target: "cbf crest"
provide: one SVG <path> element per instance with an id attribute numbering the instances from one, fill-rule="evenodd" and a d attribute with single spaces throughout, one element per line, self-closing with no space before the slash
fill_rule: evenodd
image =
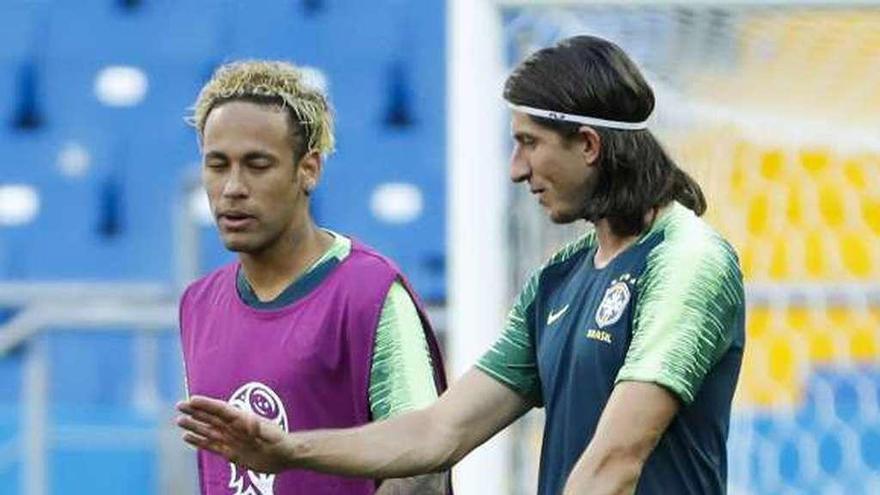
<path id="1" fill-rule="evenodd" d="M 259 382 L 249 382 L 235 390 L 228 402 L 236 408 L 253 413 L 288 431 L 288 419 L 283 403 L 275 392 L 268 386 Z M 275 475 L 256 472 L 239 468 L 230 462 L 231 475 L 228 487 L 235 490 L 234 495 L 274 495 L 274 487 Z"/>
<path id="2" fill-rule="evenodd" d="M 636 281 L 630 274 L 625 274 L 612 281 L 610 287 L 606 290 L 602 300 L 597 310 L 595 317 L 596 324 L 601 328 L 611 325 L 617 322 L 624 312 L 631 298 L 631 292 L 630 285 Z"/>

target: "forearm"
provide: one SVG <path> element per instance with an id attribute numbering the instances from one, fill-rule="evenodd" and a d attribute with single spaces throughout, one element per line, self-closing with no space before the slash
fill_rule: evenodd
<path id="1" fill-rule="evenodd" d="M 643 467 L 672 419 L 679 409 L 679 404 L 675 397 L 660 386 L 647 383 L 623 382 L 615 387 L 603 412 L 595 433 L 589 444 L 570 473 L 563 494 L 568 495 L 588 493 L 592 495 L 631 495 L 636 489 Z"/>
<path id="2" fill-rule="evenodd" d="M 400 479 L 390 479 L 383 481 L 375 495 L 447 495 L 449 492 L 450 481 L 449 471 L 439 473 L 435 473 Z"/>
<path id="3" fill-rule="evenodd" d="M 643 463 L 641 459 L 623 454 L 619 455 L 592 456 L 588 452 L 578 462 L 573 469 L 568 478 L 563 495 L 578 495 L 588 493 L 592 495 L 631 495 L 635 491 Z"/>
<path id="4" fill-rule="evenodd" d="M 353 429 L 313 431 L 288 433 L 274 424 L 220 400 L 202 396 L 194 396 L 176 405 L 182 414 L 176 422 L 184 431 L 183 440 L 193 446 L 219 455 L 234 463 L 262 473 L 275 473 L 294 468 L 307 469 L 329 473 L 378 479 L 401 478 L 445 470 L 522 414 L 528 409 L 528 402 L 478 370 L 471 370 L 430 407 Z"/>
<path id="5" fill-rule="evenodd" d="M 290 468 L 302 468 L 350 476 L 362 476 L 380 479 L 399 478 L 440 471 L 448 468 L 460 458 L 456 453 L 455 441 L 450 432 L 442 432 L 442 424 L 431 420 L 430 408 L 398 416 L 388 420 L 376 422 L 357 428 L 342 430 L 322 430 L 292 433 L 286 440 Z"/>

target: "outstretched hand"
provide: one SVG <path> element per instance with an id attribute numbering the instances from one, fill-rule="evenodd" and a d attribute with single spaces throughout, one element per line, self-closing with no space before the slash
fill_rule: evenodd
<path id="1" fill-rule="evenodd" d="M 262 473 L 276 473 L 290 467 L 288 434 L 276 425 L 252 413 L 237 408 L 223 401 L 201 396 L 194 396 L 189 399 L 178 403 L 176 408 L 183 414 L 177 418 L 177 425 L 184 430 L 183 440 L 192 446 L 218 454 L 234 464 Z"/>

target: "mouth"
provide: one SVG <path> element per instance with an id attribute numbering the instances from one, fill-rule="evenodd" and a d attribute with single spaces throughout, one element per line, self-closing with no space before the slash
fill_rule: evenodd
<path id="1" fill-rule="evenodd" d="M 245 229 L 257 220 L 254 216 L 242 212 L 232 211 L 228 211 L 217 214 L 218 225 L 225 230 L 230 231 L 240 231 Z"/>
<path id="2" fill-rule="evenodd" d="M 533 195 L 537 196 L 539 203 L 543 204 L 543 201 L 545 189 L 530 189 L 530 191 Z"/>

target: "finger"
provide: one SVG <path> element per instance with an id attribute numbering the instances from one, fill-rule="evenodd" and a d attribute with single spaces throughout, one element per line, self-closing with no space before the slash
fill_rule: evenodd
<path id="1" fill-rule="evenodd" d="M 182 428 L 188 431 L 214 441 L 220 441 L 224 440 L 224 434 L 210 425 L 196 420 L 188 416 L 182 416 L 177 419 L 177 425 Z"/>
<path id="2" fill-rule="evenodd" d="M 229 426 L 228 422 L 224 421 L 215 415 L 210 414 L 199 411 L 192 411 L 191 413 L 187 413 L 189 417 L 203 423 L 208 424 L 222 431 L 227 430 Z"/>
<path id="3" fill-rule="evenodd" d="M 204 409 L 203 405 L 199 402 L 194 403 L 190 400 L 186 400 L 177 403 L 176 407 L 178 411 L 182 412 L 189 415 L 192 415 L 198 412 L 205 414 L 217 415 L 215 413 Z"/>
<path id="4" fill-rule="evenodd" d="M 223 449 L 220 444 L 213 442 L 206 438 L 190 432 L 186 432 L 182 435 L 182 439 L 188 444 L 196 448 L 213 452 L 218 454 L 223 455 Z"/>
<path id="5" fill-rule="evenodd" d="M 226 442 L 212 440 L 211 438 L 187 431 L 182 435 L 182 439 L 191 446 L 217 454 L 229 460 L 234 455 L 235 449 Z"/>
<path id="6" fill-rule="evenodd" d="M 226 421 L 232 421 L 242 417 L 242 411 L 223 401 L 203 396 L 192 396 L 187 403 L 190 408 L 195 411 L 200 411 L 217 416 Z"/>

